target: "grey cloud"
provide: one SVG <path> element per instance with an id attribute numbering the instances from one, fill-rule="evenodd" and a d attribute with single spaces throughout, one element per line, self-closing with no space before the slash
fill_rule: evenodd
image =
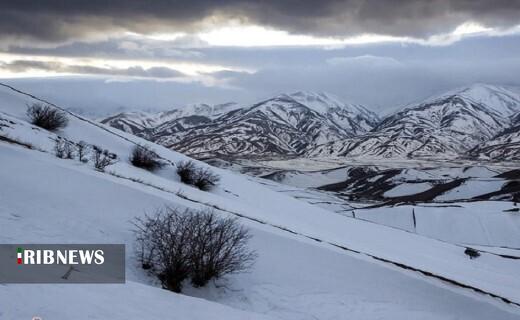
<path id="1" fill-rule="evenodd" d="M 390 57 L 385 57 L 369 55 L 360 55 L 362 56 L 342 57 L 344 56 L 330 58 L 325 61 L 332 66 L 355 67 L 391 68 L 401 67 L 402 63 L 395 59 Z"/>
<path id="2" fill-rule="evenodd" d="M 373 33 L 400 36 L 426 37 L 431 35 L 453 30 L 457 25 L 469 21 L 482 23 L 488 26 L 505 27 L 516 25 L 520 22 L 520 1 L 502 0 L 440 0 L 432 1 L 410 0 L 325 0 L 321 1 L 307 0 L 300 1 L 294 0 L 278 1 L 229 0 L 215 1 L 208 0 L 172 1 L 117 0 L 65 1 L 58 0 L 40 1 L 19 0 L 21 1 L 1 1 L 0 6 L 0 36 L 18 39 L 30 39 L 46 42 L 57 42 L 113 32 L 130 31 L 141 33 L 191 31 L 198 30 L 204 26 L 204 19 L 210 17 L 213 22 L 219 23 L 231 18 L 287 30 L 294 33 L 333 36 L 344 36 L 365 33 Z"/>
<path id="3" fill-rule="evenodd" d="M 185 76 L 182 72 L 166 67 L 153 67 L 145 69 L 145 68 L 138 66 L 134 66 L 126 68 L 106 68 L 84 65 L 67 65 L 59 62 L 47 61 L 17 60 L 12 62 L 0 64 L 0 69 L 16 72 L 22 72 L 34 69 L 48 71 L 63 73 L 70 73 L 86 75 L 98 75 L 121 76 L 133 77 L 152 78 L 177 78 Z"/>
<path id="4" fill-rule="evenodd" d="M 32 55 L 55 56 L 78 57 L 85 57 L 94 56 L 100 58 L 106 57 L 111 59 L 116 58 L 145 59 L 152 60 L 199 60 L 205 57 L 202 51 L 194 48 L 198 46 L 201 50 L 205 43 L 195 37 L 184 37 L 169 41 L 162 41 L 133 36 L 120 36 L 97 41 L 79 41 L 48 47 L 41 47 L 25 45 L 11 45 L 4 51 L 10 53 Z M 189 43 L 194 46 L 188 48 Z"/>
<path id="5" fill-rule="evenodd" d="M 196 81 L 185 83 L 174 81 L 157 81 L 132 78 L 127 81 L 107 83 L 96 78 L 95 84 L 92 77 L 72 80 L 68 77 L 62 77 L 58 80 L 40 79 L 26 79 L 27 91 L 39 93 L 46 88 L 45 94 L 53 100 L 63 95 L 67 95 L 67 104 L 89 108 L 94 105 L 98 108 L 115 108 L 119 106 L 150 107 L 168 108 L 196 102 L 220 103 L 228 101 L 253 102 L 284 92 L 297 90 L 326 91 L 337 95 L 346 101 L 364 104 L 382 112 L 459 86 L 480 82 L 504 85 L 520 85 L 520 35 L 511 35 L 500 37 L 477 37 L 467 38 L 448 46 L 424 46 L 413 44 L 384 43 L 347 47 L 330 50 L 314 47 L 239 48 L 218 47 L 201 48 L 200 52 L 205 58 L 196 61 L 210 64 L 227 65 L 257 71 L 253 73 L 228 71 L 210 73 L 205 76 L 215 78 L 217 84 L 225 82 L 226 86 L 213 85 Z M 64 48 L 54 54 L 73 55 L 85 52 L 94 57 L 105 56 L 115 48 L 113 43 L 95 44 L 91 51 L 86 51 L 88 47 L 80 45 Z M 11 64 L 11 67 L 23 71 L 27 63 Z M 31 61 L 33 69 L 42 63 Z M 99 92 L 94 102 L 93 91 Z M 130 44 L 127 49 L 136 49 L 135 45 Z M 47 69 L 61 66 L 46 65 Z M 16 80 L 22 86 L 24 80 Z"/>

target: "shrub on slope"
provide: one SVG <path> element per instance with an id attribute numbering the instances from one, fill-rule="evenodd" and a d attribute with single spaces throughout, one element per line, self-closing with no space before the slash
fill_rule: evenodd
<path id="1" fill-rule="evenodd" d="M 29 118 L 31 123 L 37 126 L 45 129 L 51 131 L 55 131 L 59 129 L 65 128 L 68 124 L 68 119 L 66 113 L 50 106 L 39 103 L 35 103 L 27 108 L 26 114 Z"/>
<path id="2" fill-rule="evenodd" d="M 208 191 L 212 188 L 217 185 L 220 179 L 220 176 L 216 174 L 208 168 L 204 168 L 198 167 L 191 161 L 183 161 L 177 165 L 177 172 L 182 182 L 187 184 L 192 185 L 204 191 Z"/>
<path id="3" fill-rule="evenodd" d="M 137 253 L 138 259 L 144 269 L 148 269 L 153 274 L 157 276 L 164 288 L 177 292 L 182 290 L 183 281 L 189 278 L 192 284 L 197 287 L 206 285 L 211 279 L 217 279 L 227 274 L 245 271 L 251 266 L 256 256 L 254 252 L 248 250 L 247 243 L 251 236 L 248 231 L 231 218 L 219 218 L 214 212 L 188 209 L 183 211 L 173 208 L 167 208 L 157 211 L 154 215 L 136 219 Z"/>
<path id="4" fill-rule="evenodd" d="M 137 167 L 150 171 L 154 171 L 163 167 L 164 163 L 160 159 L 156 152 L 151 149 L 147 146 L 137 145 L 132 150 L 129 160 L 131 164 Z"/>

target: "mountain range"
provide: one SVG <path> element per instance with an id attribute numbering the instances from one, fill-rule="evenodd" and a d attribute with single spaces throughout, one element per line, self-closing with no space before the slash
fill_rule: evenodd
<path id="1" fill-rule="evenodd" d="M 249 158 L 326 157 L 423 159 L 464 158 L 499 160 L 520 160 L 520 94 L 509 88 L 484 84 L 476 84 L 448 92 L 405 107 L 381 119 L 373 112 L 361 105 L 341 102 L 337 97 L 327 93 L 301 92 L 280 95 L 246 107 L 233 103 L 211 106 L 203 104 L 157 113 L 121 113 L 101 120 L 106 124 L 198 158 Z"/>

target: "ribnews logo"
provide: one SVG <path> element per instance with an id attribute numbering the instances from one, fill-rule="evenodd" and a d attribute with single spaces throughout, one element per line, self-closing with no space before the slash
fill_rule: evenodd
<path id="1" fill-rule="evenodd" d="M 17 247 L 17 264 L 20 265 L 25 264 L 38 265 L 42 264 L 47 265 L 58 264 L 67 265 L 90 264 L 94 263 L 99 265 L 104 263 L 104 251 L 100 249 L 94 250 L 78 250 L 74 249 L 68 250 L 51 250 L 47 249 L 41 250 L 33 250 L 27 249 L 25 250 L 21 247 Z"/>
<path id="2" fill-rule="evenodd" d="M 0 283 L 125 283 L 125 246 L 120 244 L 20 244 L 0 244 Z"/>

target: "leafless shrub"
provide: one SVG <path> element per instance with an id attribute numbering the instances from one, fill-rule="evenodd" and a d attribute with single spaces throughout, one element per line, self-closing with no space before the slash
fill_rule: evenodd
<path id="1" fill-rule="evenodd" d="M 142 267 L 158 277 L 164 288 L 177 292 L 181 292 L 183 281 L 189 278 L 194 286 L 204 286 L 212 279 L 217 279 L 227 274 L 246 271 L 254 261 L 256 254 L 248 250 L 247 243 L 250 238 L 248 231 L 241 226 L 233 219 L 220 219 L 212 211 L 182 210 L 171 208 L 166 208 L 157 211 L 154 215 L 136 219 L 137 255 Z"/>
<path id="2" fill-rule="evenodd" d="M 118 157 L 114 154 L 105 149 L 104 150 L 101 148 L 97 146 L 93 145 L 92 148 L 92 159 L 94 163 L 94 167 L 98 170 L 100 171 L 104 171 L 104 170 L 107 166 L 115 163 Z"/>
<path id="3" fill-rule="evenodd" d="M 88 160 L 87 155 L 88 157 L 90 147 L 89 144 L 84 141 L 80 141 L 77 145 L 77 149 L 78 157 L 79 161 L 84 163 L 88 162 Z"/>
<path id="4" fill-rule="evenodd" d="M 475 259 L 479 257 L 480 255 L 480 254 L 477 250 L 468 247 L 468 248 L 465 249 L 464 253 L 470 257 L 470 259 Z"/>
<path id="5" fill-rule="evenodd" d="M 53 131 L 64 128 L 68 125 L 68 119 L 66 113 L 48 105 L 43 104 L 39 103 L 35 103 L 28 107 L 26 112 L 32 124 L 50 131 Z"/>
<path id="6" fill-rule="evenodd" d="M 129 160 L 134 166 L 150 171 L 154 171 L 163 167 L 164 165 L 157 153 L 148 147 L 147 146 L 137 145 L 132 150 Z"/>
<path id="7" fill-rule="evenodd" d="M 220 177 L 208 168 L 197 167 L 192 161 L 182 161 L 177 166 L 177 172 L 182 182 L 188 184 L 195 186 L 202 190 L 207 191 L 218 184 Z"/>
<path id="8" fill-rule="evenodd" d="M 198 168 L 195 173 L 195 176 L 193 184 L 195 186 L 201 190 L 205 191 L 209 191 L 212 188 L 217 185 L 221 177 L 214 173 L 208 168 Z"/>
<path id="9" fill-rule="evenodd" d="M 74 159 L 74 147 L 72 143 L 64 139 L 60 138 L 58 138 L 55 142 L 54 150 L 55 152 L 56 157 L 63 159 Z"/>
<path id="10" fill-rule="evenodd" d="M 181 182 L 188 184 L 193 184 L 194 177 L 196 169 L 194 162 L 190 161 L 183 161 L 178 164 L 177 165 L 177 173 L 179 176 L 181 180 Z"/>
<path id="11" fill-rule="evenodd" d="M 191 281 L 194 286 L 199 287 L 204 286 L 212 279 L 217 279 L 227 274 L 242 272 L 248 270 L 256 258 L 256 254 L 247 248 L 247 244 L 251 236 L 248 231 L 244 227 L 237 223 L 236 219 L 226 218 L 220 218 L 212 211 L 199 211 L 192 215 L 191 224 L 190 222 L 192 238 L 190 259 L 191 269 Z"/>

